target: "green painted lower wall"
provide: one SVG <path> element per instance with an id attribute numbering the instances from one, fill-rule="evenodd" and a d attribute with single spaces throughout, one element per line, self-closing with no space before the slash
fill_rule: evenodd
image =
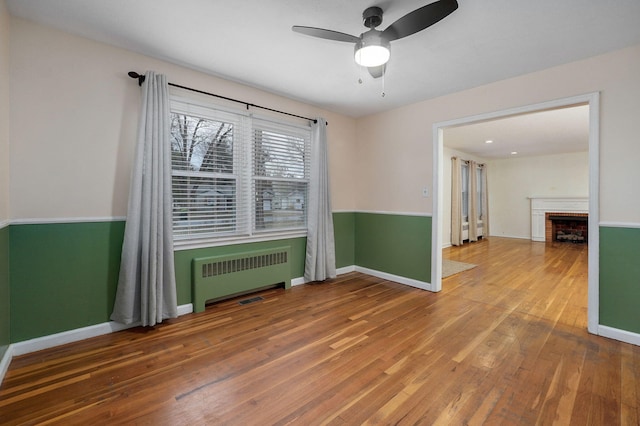
<path id="1" fill-rule="evenodd" d="M 634 228 L 600 227 L 599 291 L 600 295 L 600 324 L 619 329 L 636 333 L 640 333 L 640 263 L 639 259 L 640 249 L 640 229 Z"/>
<path id="2" fill-rule="evenodd" d="M 359 266 L 425 282 L 431 282 L 431 217 L 393 214 L 365 213 L 359 212 L 355 214 L 355 264 Z"/>
<path id="3" fill-rule="evenodd" d="M 11 341 L 16 342 L 105 322 L 111 315 L 117 282 L 124 227 L 124 222 L 101 222 L 97 223 L 85 223 L 10 225 Z"/>
<path id="4" fill-rule="evenodd" d="M 0 357 L 10 342 L 16 342 L 109 321 L 116 290 L 124 226 L 124 222 L 99 222 L 93 223 L 14 225 L 0 229 Z M 334 213 L 337 268 L 354 265 L 430 283 L 431 271 L 431 217 L 355 212 Z M 600 235 L 600 324 L 640 334 L 640 317 L 636 314 L 640 303 L 640 263 L 636 260 L 640 249 L 640 229 L 601 227 Z M 291 239 L 175 252 L 178 304 L 191 303 L 191 258 L 223 254 L 288 245 L 292 248 L 292 278 L 302 277 L 304 270 L 305 237 Z"/>
<path id="5" fill-rule="evenodd" d="M 336 213 L 333 213 L 334 229 L 335 242 L 336 260 L 336 267 L 338 268 L 356 265 L 355 264 L 355 219 L 356 213 L 352 212 L 340 212 Z"/>
<path id="6" fill-rule="evenodd" d="M 115 299 L 124 229 L 124 221 L 110 222 L 13 225 L 0 229 L 0 357 L 10 342 L 17 342 L 109 321 Z M 191 303 L 191 258 L 231 253 L 291 245 L 292 278 L 302 277 L 304 273 L 304 262 L 306 247 L 306 237 L 201 249 L 175 251 L 178 305 Z M 336 249 L 336 262 L 338 267 L 354 265 L 354 213 L 335 213 L 334 218 Z"/>
<path id="7" fill-rule="evenodd" d="M 4 227 L 0 229 L 0 358 L 1 360 L 11 342 L 10 327 L 10 289 L 9 260 L 10 246 L 9 227 Z"/>

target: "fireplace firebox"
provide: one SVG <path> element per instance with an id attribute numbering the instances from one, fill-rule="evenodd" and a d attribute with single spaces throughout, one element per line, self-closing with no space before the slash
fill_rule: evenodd
<path id="1" fill-rule="evenodd" d="M 574 213 L 555 213 L 547 213 L 547 223 L 550 223 L 549 241 L 559 242 L 580 243 L 588 243 L 588 214 Z"/>

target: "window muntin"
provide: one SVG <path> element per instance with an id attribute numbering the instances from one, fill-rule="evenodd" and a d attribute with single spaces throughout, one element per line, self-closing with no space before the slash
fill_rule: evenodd
<path id="1" fill-rule="evenodd" d="M 310 128 L 251 117 L 246 115 L 222 110 L 210 105 L 202 105 L 179 99 L 173 99 L 171 107 L 171 137 L 174 241 L 179 244 L 233 241 L 256 237 L 267 237 L 278 234 L 306 232 L 306 212 L 309 174 Z"/>

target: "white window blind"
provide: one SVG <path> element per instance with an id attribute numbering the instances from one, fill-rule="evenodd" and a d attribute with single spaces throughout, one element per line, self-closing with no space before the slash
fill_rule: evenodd
<path id="1" fill-rule="evenodd" d="M 306 211 L 309 174 L 310 128 L 255 118 L 242 113 L 218 109 L 212 105 L 195 104 L 181 98 L 173 98 L 171 107 L 172 180 L 174 240 L 177 244 L 195 242 L 199 244 L 207 241 L 240 240 L 258 235 L 265 236 L 293 231 L 302 232 L 306 231 Z"/>
<path id="2" fill-rule="evenodd" d="M 253 119 L 253 170 L 252 185 L 255 196 L 254 215 L 254 228 L 255 232 L 289 229 L 297 229 L 306 228 L 308 183 L 309 179 L 310 133 L 309 128 L 298 128 L 268 121 Z"/>

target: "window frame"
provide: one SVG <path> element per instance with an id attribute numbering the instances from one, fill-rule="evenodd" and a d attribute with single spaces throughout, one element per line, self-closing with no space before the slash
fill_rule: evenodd
<path id="1" fill-rule="evenodd" d="M 237 204 L 236 218 L 243 215 L 247 220 L 240 225 L 245 227 L 233 233 L 216 235 L 202 236 L 193 235 L 176 238 L 175 229 L 173 233 L 174 251 L 199 248 L 304 237 L 307 237 L 307 209 L 304 210 L 304 226 L 281 229 L 272 229 L 260 230 L 256 229 L 256 198 L 254 182 L 253 133 L 255 129 L 252 122 L 271 122 L 281 127 L 294 129 L 298 132 L 302 131 L 308 134 L 306 150 L 305 172 L 308 178 L 310 173 L 311 137 L 311 127 L 269 116 L 255 114 L 225 105 L 221 102 L 214 102 L 170 92 L 170 113 L 193 115 L 207 119 L 218 120 L 217 116 L 228 117 L 235 117 L 241 128 L 234 136 L 233 146 L 234 154 L 234 167 L 233 174 L 237 179 L 236 190 Z M 305 196 L 308 201 L 309 182 L 307 178 Z M 176 219 L 172 211 L 172 223 Z M 174 175 L 173 162 L 172 162 L 172 179 Z M 240 209 L 247 209 L 243 213 Z"/>

